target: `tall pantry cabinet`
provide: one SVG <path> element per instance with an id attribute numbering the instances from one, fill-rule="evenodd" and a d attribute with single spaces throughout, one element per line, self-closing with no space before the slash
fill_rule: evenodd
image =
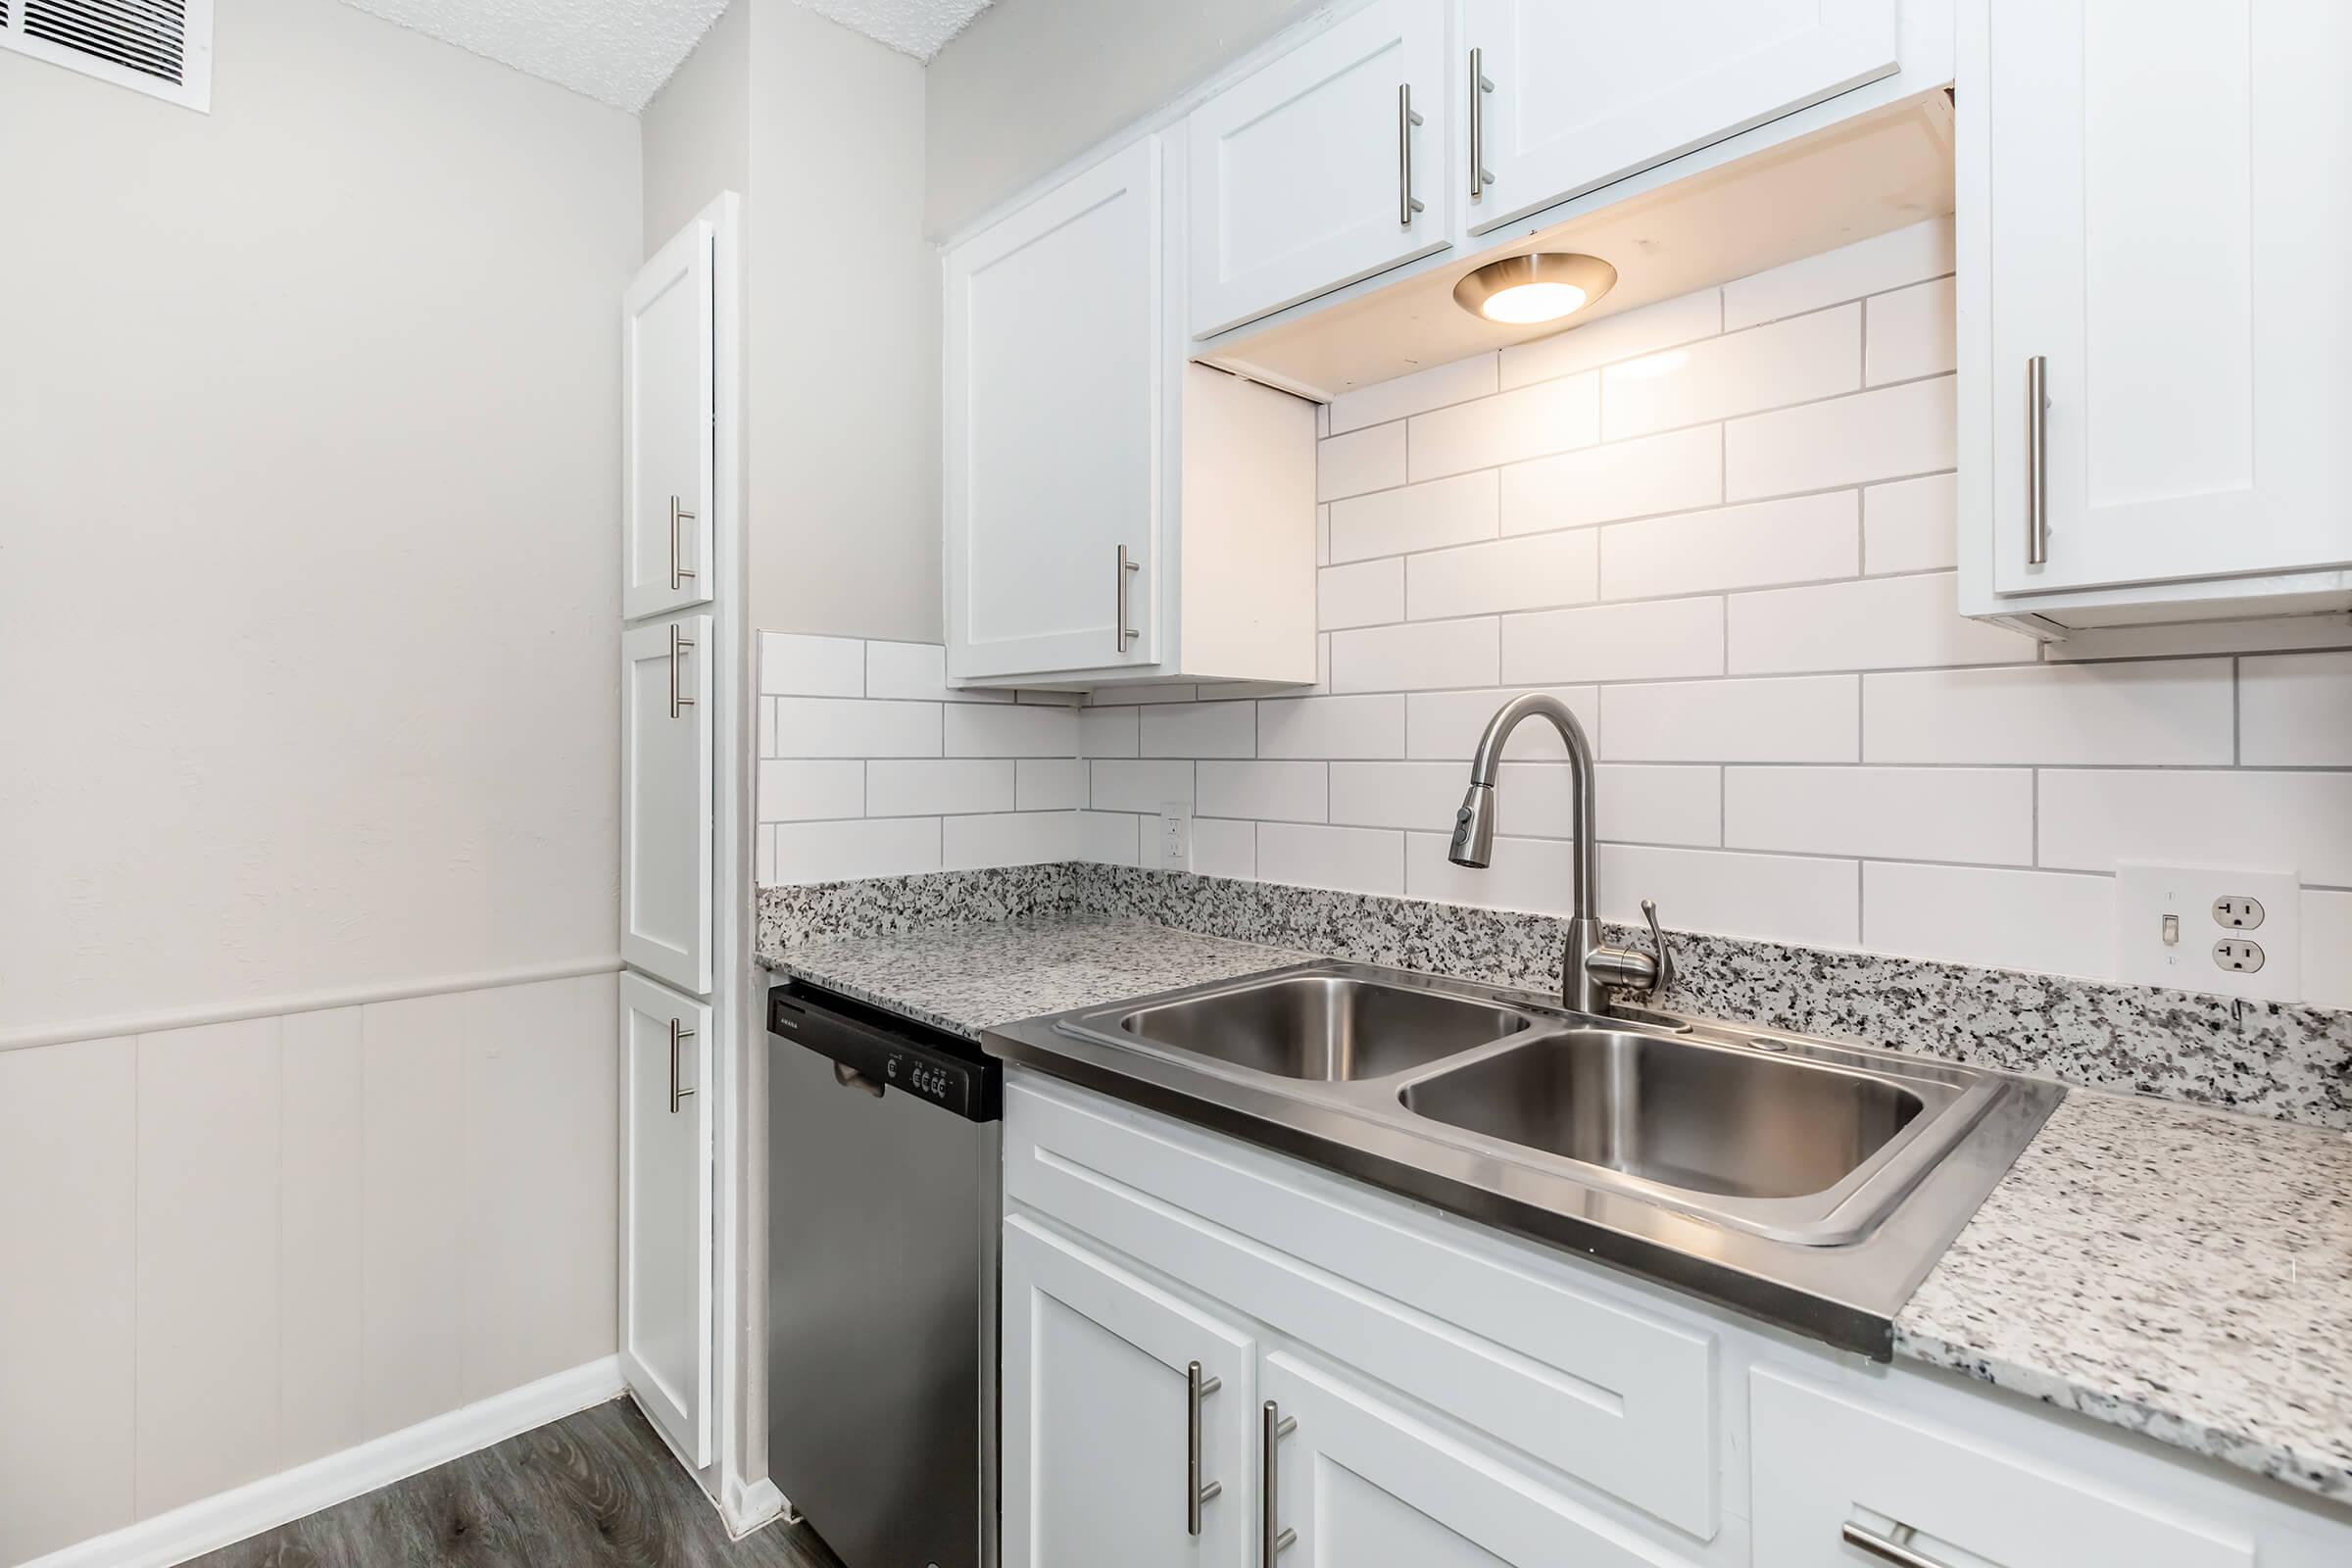
<path id="1" fill-rule="evenodd" d="M 726 195 L 657 251 L 625 294 L 621 308 L 623 407 L 621 558 L 620 1127 L 618 1349 L 625 1378 L 640 1406 L 683 1460 L 700 1473 L 718 1461 L 722 1329 L 718 1237 L 725 1198 L 716 1152 L 728 1122 L 748 891 L 737 808 L 748 671 L 734 485 L 731 309 L 736 199 Z"/>

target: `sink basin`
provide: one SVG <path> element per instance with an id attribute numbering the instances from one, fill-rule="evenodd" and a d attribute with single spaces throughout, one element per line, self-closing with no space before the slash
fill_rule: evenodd
<path id="1" fill-rule="evenodd" d="M 1409 1084 L 1398 1095 L 1411 1113 L 1501 1141 L 1688 1192 L 1743 1199 L 1791 1199 L 1824 1193 L 1851 1175 L 1922 1113 L 1924 1101 L 1896 1082 L 1790 1058 L 1676 1038 L 1604 1029 L 1573 1029 L 1535 1040 Z"/>
<path id="2" fill-rule="evenodd" d="M 1528 1015 L 1506 1007 L 1423 988 L 1394 985 L 1347 975 L 1295 974 L 1140 1008 L 1118 1018 L 1118 1029 L 1129 1038 L 1282 1077 L 1322 1082 L 1344 1082 L 1396 1074 L 1484 1046 L 1531 1028 Z"/>

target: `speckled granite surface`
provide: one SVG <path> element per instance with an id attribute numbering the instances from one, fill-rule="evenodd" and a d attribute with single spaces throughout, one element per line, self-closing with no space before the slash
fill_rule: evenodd
<path id="1" fill-rule="evenodd" d="M 822 938 L 772 951 L 762 947 L 761 959 L 767 965 L 942 1029 L 976 1039 L 988 1025 L 1274 968 L 1305 960 L 1310 955 L 1184 932 L 1132 920 L 1062 916 Z"/>
<path id="2" fill-rule="evenodd" d="M 2352 1141 L 2339 1135 L 2119 1097 L 2070 1095 L 1896 1319 L 1896 1354 L 1930 1362 L 2352 1505 Z"/>

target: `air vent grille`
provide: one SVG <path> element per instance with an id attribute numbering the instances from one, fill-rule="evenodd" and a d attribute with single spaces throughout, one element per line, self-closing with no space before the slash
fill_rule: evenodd
<path id="1" fill-rule="evenodd" d="M 211 38 L 214 0 L 0 0 L 0 46 L 200 110 L 209 110 Z"/>

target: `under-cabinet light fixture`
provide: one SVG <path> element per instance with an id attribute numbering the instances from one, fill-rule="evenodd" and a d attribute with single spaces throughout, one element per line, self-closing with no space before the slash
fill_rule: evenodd
<path id="1" fill-rule="evenodd" d="M 1617 280 L 1616 269 L 1600 258 L 1575 253 L 1536 253 L 1503 258 L 1476 269 L 1454 284 L 1453 297 L 1461 307 L 1487 320 L 1505 325 L 1525 325 L 1560 320 L 1604 296 Z"/>

